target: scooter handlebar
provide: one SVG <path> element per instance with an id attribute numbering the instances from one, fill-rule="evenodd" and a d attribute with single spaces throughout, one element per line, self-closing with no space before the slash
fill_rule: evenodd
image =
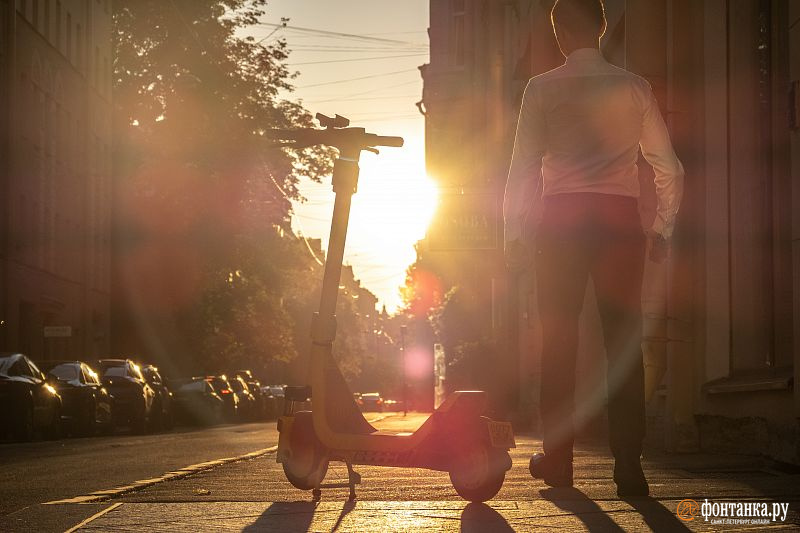
<path id="1" fill-rule="evenodd" d="M 305 128 L 296 130 L 280 129 L 269 130 L 268 135 L 275 139 L 280 139 L 293 142 L 283 146 L 304 147 L 319 144 L 324 144 L 340 148 L 344 146 L 356 146 L 366 149 L 379 146 L 394 147 L 402 147 L 404 143 L 403 137 L 391 136 L 382 136 L 364 132 L 363 128 L 329 129 L 320 129 Z"/>
<path id="2" fill-rule="evenodd" d="M 394 136 L 384 136 L 374 135 L 373 137 L 374 143 L 371 143 L 371 146 L 403 147 L 404 143 L 404 139 L 402 137 Z"/>

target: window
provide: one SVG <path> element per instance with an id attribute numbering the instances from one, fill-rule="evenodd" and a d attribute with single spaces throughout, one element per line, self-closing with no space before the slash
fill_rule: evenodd
<path id="1" fill-rule="evenodd" d="M 134 364 L 130 363 L 128 365 L 128 374 L 136 379 L 143 381 L 144 379 L 138 366 Z"/>
<path id="2" fill-rule="evenodd" d="M 23 358 L 20 358 L 12 365 L 7 372 L 7 375 L 12 377 L 19 376 L 27 376 L 31 373 L 29 369 Z"/>
<path id="3" fill-rule="evenodd" d="M 104 376 L 113 377 L 126 377 L 126 370 L 125 366 L 108 366 L 104 372 Z"/>
<path id="4" fill-rule="evenodd" d="M 99 383 L 97 374 L 89 367 L 86 365 L 82 365 L 83 372 L 84 378 L 86 383 L 92 385 L 98 385 Z"/>
<path id="5" fill-rule="evenodd" d="M 31 373 L 32 377 L 39 378 L 37 379 L 45 380 L 45 376 L 33 361 L 27 359 L 27 363 Z"/>
<path id="6" fill-rule="evenodd" d="M 52 376 L 53 376 L 57 379 L 63 381 L 71 381 L 79 378 L 78 371 L 75 365 L 71 364 L 62 364 L 54 367 L 47 373 Z"/>
<path id="7" fill-rule="evenodd" d="M 207 383 L 203 381 L 196 381 L 194 382 L 188 383 L 181 386 L 179 390 L 183 392 L 203 392 L 208 393 L 213 391 L 212 387 Z"/>

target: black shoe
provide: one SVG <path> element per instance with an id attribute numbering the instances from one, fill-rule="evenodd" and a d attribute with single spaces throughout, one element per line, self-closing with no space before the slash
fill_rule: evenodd
<path id="1" fill-rule="evenodd" d="M 556 461 L 547 456 L 543 453 L 536 453 L 531 458 L 529 466 L 530 472 L 533 477 L 539 479 L 543 479 L 546 484 L 552 487 L 573 487 L 573 467 L 571 458 L 567 460 L 560 460 Z"/>
<path id="2" fill-rule="evenodd" d="M 649 494 L 649 487 L 641 467 L 641 463 L 639 457 L 634 458 L 616 459 L 614 469 L 614 480 L 617 486 L 617 495 L 622 498 L 635 497 L 647 497 Z"/>

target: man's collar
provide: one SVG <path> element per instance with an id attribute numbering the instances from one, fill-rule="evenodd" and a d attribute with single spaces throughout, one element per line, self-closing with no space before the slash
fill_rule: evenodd
<path id="1" fill-rule="evenodd" d="M 581 48 L 575 50 L 569 54 L 566 59 L 567 64 L 571 63 L 589 61 L 593 61 L 602 60 L 603 58 L 598 48 Z"/>

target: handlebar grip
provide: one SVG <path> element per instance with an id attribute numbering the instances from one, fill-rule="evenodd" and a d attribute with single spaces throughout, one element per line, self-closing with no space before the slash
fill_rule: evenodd
<path id="1" fill-rule="evenodd" d="M 400 147 L 404 146 L 404 140 L 402 137 L 394 136 L 382 136 L 376 135 L 374 139 L 375 141 L 374 146 Z"/>

